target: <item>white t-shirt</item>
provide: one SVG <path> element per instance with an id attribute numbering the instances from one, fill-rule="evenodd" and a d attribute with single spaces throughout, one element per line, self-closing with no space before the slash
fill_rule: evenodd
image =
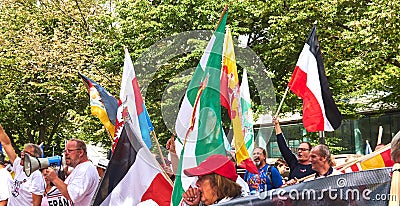
<path id="1" fill-rule="evenodd" d="M 59 191 L 57 187 L 53 186 L 47 194 L 43 197 L 41 206 L 73 206 L 72 202 L 63 196 L 62 195 L 60 191 Z"/>
<path id="2" fill-rule="evenodd" d="M 88 161 L 83 163 L 78 164 L 64 182 L 67 184 L 67 189 L 70 196 L 75 206 L 86 206 L 90 205 L 91 200 L 95 194 L 99 181 L 98 173 L 95 167 L 91 162 Z"/>
<path id="3" fill-rule="evenodd" d="M 15 206 L 32 205 L 33 202 L 32 197 L 32 193 L 36 195 L 43 195 L 45 188 L 45 182 L 43 176 L 39 170 L 34 171 L 28 178 L 23 171 L 23 166 L 20 165 L 21 158 L 17 157 L 13 163 L 13 170 L 15 173 L 14 181 L 12 187 L 11 194 L 8 202 L 8 206 Z"/>
<path id="4" fill-rule="evenodd" d="M 6 168 L 2 168 L 1 170 L 0 168 L 0 181 L 1 185 L 0 190 L 0 201 L 6 200 L 9 199 L 11 193 L 11 189 L 13 182 L 12 176 L 11 175 Z"/>

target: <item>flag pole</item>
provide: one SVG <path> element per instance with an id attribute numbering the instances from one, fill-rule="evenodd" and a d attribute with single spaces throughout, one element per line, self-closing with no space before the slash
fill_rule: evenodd
<path id="1" fill-rule="evenodd" d="M 362 156 L 351 162 L 345 163 L 341 165 L 335 167 L 335 169 L 340 168 L 340 169 L 339 170 L 340 172 L 343 171 L 348 168 L 352 166 L 353 164 L 361 162 L 369 159 L 379 154 L 383 151 L 389 148 L 390 148 L 390 144 L 388 144 L 383 147 L 367 155 Z M 339 167 L 343 167 L 341 168 Z"/>
<path id="2" fill-rule="evenodd" d="M 375 144 L 377 145 L 381 144 L 381 142 L 383 131 L 383 127 L 381 126 L 379 126 L 379 131 L 377 139 L 377 143 Z"/>
<path id="3" fill-rule="evenodd" d="M 166 163 L 164 157 L 162 153 L 161 148 L 155 133 L 154 131 L 155 130 L 151 131 L 152 136 L 155 140 L 158 150 L 160 154 L 161 159 L 164 166 L 166 166 Z M 171 179 L 167 173 L 166 173 L 165 169 L 158 163 L 158 165 L 160 165 L 160 169 L 161 167 L 163 173 L 166 177 L 168 181 L 171 185 L 172 187 L 173 185 L 173 183 Z"/>
<path id="4" fill-rule="evenodd" d="M 286 87 L 286 89 L 281 101 L 276 112 L 275 116 L 273 117 L 277 117 L 280 111 L 283 104 L 285 98 L 286 98 L 288 90 L 289 90 L 289 87 Z"/>
<path id="5" fill-rule="evenodd" d="M 111 136 L 111 134 L 105 126 L 103 125 L 107 133 L 107 135 L 109 138 L 112 144 L 114 141 L 114 140 Z"/>
<path id="6" fill-rule="evenodd" d="M 223 18 L 225 14 L 228 9 L 228 4 L 226 4 L 223 11 L 222 12 L 222 13 L 218 22 L 215 28 L 215 31 L 217 29 L 219 25 L 222 20 L 222 18 Z"/>
<path id="7" fill-rule="evenodd" d="M 165 165 L 166 167 L 166 163 L 164 157 L 162 153 L 161 148 L 155 133 L 154 131 L 155 130 L 151 131 L 152 136 L 154 139 L 156 143 L 158 151 L 160 154 L 161 159 L 164 166 Z"/>

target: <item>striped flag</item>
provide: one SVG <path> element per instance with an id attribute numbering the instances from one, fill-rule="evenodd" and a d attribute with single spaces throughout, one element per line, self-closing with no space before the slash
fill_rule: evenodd
<path id="1" fill-rule="evenodd" d="M 226 12 L 223 16 L 220 23 L 212 36 L 196 69 L 190 82 L 179 111 L 175 125 L 175 129 L 177 136 L 183 143 L 183 148 L 180 155 L 180 159 L 178 171 L 176 177 L 172 198 L 173 205 L 179 205 L 182 200 L 182 194 L 194 181 L 194 177 L 187 177 L 183 172 L 184 169 L 194 167 L 204 160 L 209 156 L 213 154 L 226 154 L 223 141 L 223 132 L 221 122 L 220 85 L 220 79 L 222 63 L 222 54 L 226 22 L 228 13 Z"/>
<path id="2" fill-rule="evenodd" d="M 390 144 L 388 144 L 378 150 L 375 151 L 356 160 L 352 161 L 348 164 L 341 168 L 346 168 L 344 169 L 336 168 L 339 170 L 345 173 L 366 170 L 381 168 L 387 167 L 391 167 L 395 164 L 391 158 L 390 153 L 391 151 Z"/>
<path id="3" fill-rule="evenodd" d="M 227 80 L 221 81 L 227 84 L 221 84 L 221 95 L 224 87 L 227 94 L 228 106 L 233 127 L 234 137 L 234 141 L 237 164 L 241 167 L 247 170 L 252 173 L 257 174 L 258 170 L 250 157 L 248 152 L 246 146 L 244 139 L 244 132 L 242 122 L 242 110 L 240 100 L 240 92 L 238 75 L 235 56 L 234 50 L 234 46 L 230 30 L 228 27 L 226 31 L 224 43 L 223 58 L 223 66 L 221 78 L 225 78 Z"/>
<path id="4" fill-rule="evenodd" d="M 149 149 L 151 148 L 151 139 L 150 134 L 154 129 L 145 106 L 136 76 L 131 58 L 129 52 L 125 47 L 125 53 L 124 68 L 122 78 L 120 94 L 120 105 L 118 109 L 117 120 L 119 129 L 122 128 L 121 125 L 123 120 L 128 114 L 131 120 L 132 120 L 134 129 L 133 130 L 139 138 L 143 140 Z M 114 141 L 118 143 L 118 135 Z M 115 133 L 120 134 L 120 132 L 118 131 Z"/>
<path id="5" fill-rule="evenodd" d="M 89 96 L 92 115 L 97 116 L 111 135 L 114 136 L 115 125 L 116 121 L 116 115 L 117 111 L 118 103 L 117 99 L 111 95 L 108 91 L 95 82 L 89 78 L 80 73 L 78 73 L 82 79 L 87 89 Z"/>
<path id="6" fill-rule="evenodd" d="M 169 206 L 171 201 L 172 187 L 172 183 L 170 183 L 150 151 L 140 139 L 135 131 L 131 121 L 129 120 L 124 125 L 119 141 L 111 158 L 107 169 L 101 181 L 91 204 L 95 206 L 102 205 L 106 206 L 113 205 L 136 205 L 141 202 L 148 200 L 152 200 L 161 206 Z"/>
<path id="7" fill-rule="evenodd" d="M 250 155 L 251 155 L 254 149 L 254 141 L 253 120 L 253 115 L 251 107 L 252 105 L 250 95 L 248 82 L 247 73 L 246 69 L 244 69 L 240 89 L 241 104 L 242 112 L 242 121 L 244 132 L 244 138 L 247 150 L 249 154 Z"/>
<path id="8" fill-rule="evenodd" d="M 300 55 L 288 86 L 294 94 L 302 98 L 303 102 L 303 122 L 304 126 L 308 132 L 325 131 L 333 131 L 341 125 L 342 117 L 333 99 L 332 94 L 329 88 L 328 81 L 325 73 L 321 51 L 316 32 L 316 25 L 314 25 Z"/>

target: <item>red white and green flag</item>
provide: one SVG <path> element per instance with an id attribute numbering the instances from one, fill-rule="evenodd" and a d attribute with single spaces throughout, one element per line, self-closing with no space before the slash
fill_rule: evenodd
<path id="1" fill-rule="evenodd" d="M 180 160 L 173 191 L 172 198 L 172 204 L 176 206 L 182 202 L 182 194 L 194 181 L 194 177 L 187 177 L 182 170 L 196 166 L 209 156 L 215 154 L 226 154 L 224 146 L 223 133 L 221 121 L 220 86 L 220 79 L 222 63 L 222 55 L 226 22 L 228 13 L 226 12 L 221 19 L 217 29 L 212 36 L 196 69 L 190 82 L 177 117 L 175 128 L 177 136 L 183 143 L 183 148 L 180 155 Z"/>
<path id="2" fill-rule="evenodd" d="M 251 155 L 254 149 L 254 141 L 253 120 L 253 113 L 251 108 L 252 104 L 250 96 L 248 80 L 246 68 L 245 70 L 244 68 L 243 73 L 242 80 L 240 88 L 241 105 L 242 113 L 242 125 L 244 132 L 244 139 L 248 153 Z"/>

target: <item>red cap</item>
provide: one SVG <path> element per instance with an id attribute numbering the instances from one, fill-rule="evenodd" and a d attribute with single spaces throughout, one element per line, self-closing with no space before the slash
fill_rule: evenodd
<path id="1" fill-rule="evenodd" d="M 190 177 L 193 176 L 201 176 L 209 174 L 215 173 L 222 176 L 227 178 L 235 182 L 238 176 L 239 175 L 237 175 L 235 166 L 232 161 L 227 158 L 226 156 L 218 154 L 215 154 L 210 156 L 202 162 L 196 167 L 191 168 L 187 169 L 184 170 L 184 174 Z"/>

